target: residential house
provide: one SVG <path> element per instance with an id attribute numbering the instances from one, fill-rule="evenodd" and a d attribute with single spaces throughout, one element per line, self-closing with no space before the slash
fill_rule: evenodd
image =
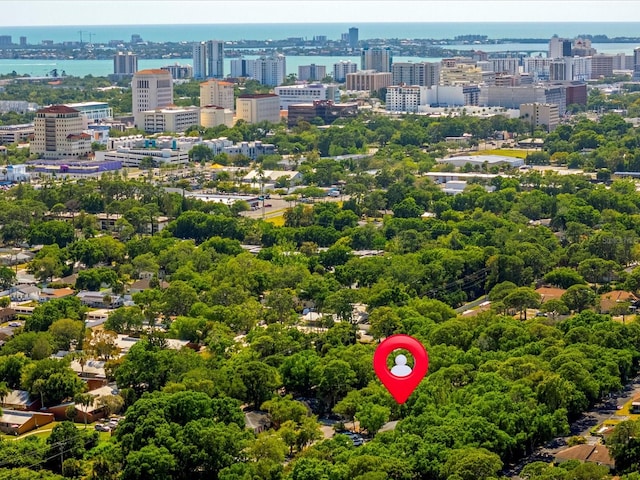
<path id="1" fill-rule="evenodd" d="M 557 288 L 555 287 L 545 287 L 543 286 L 535 290 L 541 297 L 541 302 L 544 303 L 552 299 L 560 299 L 562 295 L 566 292 L 566 289 Z"/>
<path id="2" fill-rule="evenodd" d="M 44 302 L 55 299 L 63 298 L 74 295 L 75 291 L 70 288 L 61 288 L 57 289 L 49 288 L 43 288 L 40 294 L 39 302 Z"/>
<path id="3" fill-rule="evenodd" d="M 40 399 L 31 397 L 28 391 L 20 390 L 11 390 L 7 396 L 2 399 L 0 406 L 4 409 L 21 411 L 36 410 L 40 407 Z"/>
<path id="4" fill-rule="evenodd" d="M 17 302 L 35 301 L 39 301 L 41 289 L 35 286 L 22 284 L 11 288 L 10 291 L 10 297 L 12 301 Z"/>
<path id="5" fill-rule="evenodd" d="M 3 410 L 0 416 L 0 431 L 10 434 L 16 435 L 21 435 L 32 430 L 51 423 L 54 419 L 54 415 L 49 413 L 37 412 L 31 412 L 11 410 Z"/>
<path id="6" fill-rule="evenodd" d="M 558 452 L 555 457 L 555 463 L 563 463 L 572 460 L 577 460 L 581 462 L 594 463 L 598 465 L 607 466 L 612 471 L 615 467 L 615 461 L 611 456 L 609 450 L 605 445 L 598 444 L 594 445 L 582 444 L 567 448 Z"/>
<path id="7" fill-rule="evenodd" d="M 633 293 L 620 290 L 615 290 L 601 295 L 600 300 L 600 312 L 604 314 L 608 313 L 617 305 L 621 304 L 626 304 L 635 309 L 635 304 L 640 299 Z"/>
<path id="8" fill-rule="evenodd" d="M 0 308 L 0 323 L 4 323 L 12 320 L 16 318 L 16 313 L 15 309 L 11 308 Z"/>
<path id="9" fill-rule="evenodd" d="M 122 297 L 118 295 L 114 295 L 111 291 L 81 291 L 76 295 L 82 304 L 94 308 L 117 308 L 123 305 L 124 301 Z"/>
<path id="10" fill-rule="evenodd" d="M 143 291 L 151 288 L 150 284 L 151 282 L 151 278 L 145 278 L 138 280 L 131 284 L 129 288 L 129 294 L 139 293 Z M 169 283 L 163 280 L 158 282 L 161 289 L 166 289 L 169 285 Z"/>

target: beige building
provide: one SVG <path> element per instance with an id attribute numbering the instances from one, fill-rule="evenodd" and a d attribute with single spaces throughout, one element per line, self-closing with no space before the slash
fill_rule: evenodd
<path id="1" fill-rule="evenodd" d="M 91 136 L 83 132 L 86 121 L 78 110 L 62 105 L 54 105 L 37 111 L 34 123 L 34 139 L 31 145 L 31 152 L 37 154 L 41 157 L 54 159 L 61 158 L 75 158 L 88 154 L 91 150 Z"/>
<path id="2" fill-rule="evenodd" d="M 234 110 L 234 87 L 233 83 L 216 80 L 211 80 L 200 83 L 200 106 L 202 107 L 214 105 L 226 109 Z"/>
<path id="3" fill-rule="evenodd" d="M 440 71 L 440 80 L 439 84 L 445 86 L 454 86 L 477 85 L 485 82 L 485 79 L 491 81 L 492 77 L 495 81 L 495 74 L 492 72 L 483 72 L 481 68 L 471 65 L 456 63 L 455 66 L 444 66 Z"/>
<path id="4" fill-rule="evenodd" d="M 534 128 L 542 126 L 546 127 L 547 131 L 551 132 L 556 128 L 559 122 L 559 112 L 558 105 L 556 104 L 529 103 L 520 105 L 520 117 L 524 120 L 532 124 Z"/>
<path id="5" fill-rule="evenodd" d="M 230 128 L 233 126 L 233 111 L 229 109 L 214 105 L 208 105 L 200 107 L 200 125 L 206 128 L 212 128 L 220 125 L 224 125 Z"/>
<path id="6" fill-rule="evenodd" d="M 173 104 L 173 80 L 170 72 L 159 69 L 149 69 L 136 72 L 133 77 L 132 82 L 132 109 L 135 123 L 138 128 L 142 128 L 144 123 L 141 113 L 169 106 Z"/>
<path id="7" fill-rule="evenodd" d="M 149 133 L 172 132 L 183 132 L 192 126 L 200 124 L 200 107 L 191 106 L 189 107 L 173 107 L 163 108 L 141 112 L 139 114 L 141 121 L 138 127 Z"/>
<path id="8" fill-rule="evenodd" d="M 280 100 L 278 96 L 274 94 L 246 94 L 238 96 L 236 104 L 236 116 L 237 120 L 243 120 L 248 123 L 258 123 L 263 121 L 267 121 L 271 123 L 280 123 Z"/>
<path id="9" fill-rule="evenodd" d="M 378 92 L 392 84 L 392 72 L 377 72 L 373 70 L 363 70 L 355 73 L 350 73 L 346 75 L 346 89 L 353 91 L 361 91 Z"/>

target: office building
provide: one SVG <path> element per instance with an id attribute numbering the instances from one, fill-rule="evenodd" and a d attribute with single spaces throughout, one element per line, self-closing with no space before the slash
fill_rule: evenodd
<path id="1" fill-rule="evenodd" d="M 607 78 L 613 76 L 614 64 L 614 55 L 598 54 L 591 57 L 591 79 L 597 79 L 602 77 Z"/>
<path id="2" fill-rule="evenodd" d="M 554 104 L 558 105 L 558 110 L 562 115 L 566 110 L 566 96 L 567 88 L 562 84 L 556 85 L 529 85 L 514 87 L 483 86 L 480 90 L 479 105 L 489 107 L 501 107 L 509 109 L 519 109 L 522 104 L 529 103 Z"/>
<path id="3" fill-rule="evenodd" d="M 540 127 L 544 127 L 549 132 L 554 131 L 559 122 L 558 104 L 551 104 L 529 103 L 520 105 L 520 118 L 531 124 L 533 128 Z"/>
<path id="4" fill-rule="evenodd" d="M 114 66 L 113 76 L 117 79 L 121 79 L 127 77 L 131 77 L 134 73 L 138 71 L 138 55 L 132 52 L 118 52 L 113 56 Z"/>
<path id="5" fill-rule="evenodd" d="M 231 59 L 230 64 L 230 76 L 235 79 L 240 78 L 247 78 L 251 76 L 252 70 L 253 61 L 241 58 L 237 59 Z"/>
<path id="6" fill-rule="evenodd" d="M 8 35 L 0 35 L 0 47 L 4 47 L 11 46 L 12 44 L 12 36 Z"/>
<path id="7" fill-rule="evenodd" d="M 169 71 L 158 69 L 147 69 L 135 73 L 132 80 L 132 109 L 135 125 L 142 129 L 143 119 L 140 113 L 169 106 L 173 104 L 173 80 Z"/>
<path id="8" fill-rule="evenodd" d="M 572 48 L 572 56 L 585 57 L 596 55 L 597 53 L 596 49 L 592 48 L 590 39 L 576 38 L 573 43 Z"/>
<path id="9" fill-rule="evenodd" d="M 335 103 L 339 103 L 341 94 L 339 90 L 338 85 L 334 84 L 330 85 L 318 84 L 305 84 L 303 85 L 293 85 L 276 87 L 273 92 L 279 97 L 280 107 L 281 110 L 288 110 L 289 105 L 304 103 L 311 103 L 317 100 L 329 100 Z"/>
<path id="10" fill-rule="evenodd" d="M 219 106 L 213 105 L 207 105 L 205 106 L 201 106 L 200 111 L 200 125 L 206 128 L 212 128 L 220 125 L 224 125 L 230 128 L 233 126 L 233 110 Z"/>
<path id="11" fill-rule="evenodd" d="M 232 83 L 219 80 L 209 80 L 200 84 L 200 107 L 213 105 L 232 110 L 233 111 L 235 107 L 234 90 L 234 86 Z"/>
<path id="12" fill-rule="evenodd" d="M 563 58 L 558 58 L 551 61 L 549 79 L 551 81 L 586 81 L 591 78 L 592 64 L 591 57 L 565 57 Z"/>
<path id="13" fill-rule="evenodd" d="M 169 107 L 140 112 L 141 122 L 138 127 L 149 133 L 174 132 L 185 132 L 189 127 L 200 124 L 200 108 L 195 106 L 188 107 Z"/>
<path id="14" fill-rule="evenodd" d="M 399 86 L 393 85 L 388 87 L 387 86 L 386 101 L 386 110 L 392 112 L 404 112 L 413 113 L 418 111 L 419 107 L 426 104 L 428 87 L 422 86 L 415 86 L 401 85 Z"/>
<path id="15" fill-rule="evenodd" d="M 371 93 L 375 92 L 377 93 L 392 84 L 392 76 L 391 72 L 377 72 L 374 70 L 363 70 L 354 73 L 346 74 L 346 89 L 353 91 L 368 91 Z"/>
<path id="16" fill-rule="evenodd" d="M 254 124 L 266 121 L 272 123 L 280 123 L 280 101 L 278 96 L 274 94 L 245 94 L 238 97 L 236 103 L 236 112 L 237 120 L 244 120 L 245 122 Z"/>
<path id="17" fill-rule="evenodd" d="M 556 58 L 568 57 L 572 56 L 572 44 L 571 40 L 564 39 L 560 38 L 556 34 L 549 40 L 548 57 L 549 58 L 553 59 Z"/>
<path id="18" fill-rule="evenodd" d="M 343 61 L 338 62 L 333 65 L 333 77 L 334 81 L 339 82 L 346 82 L 346 75 L 350 73 L 355 73 L 358 69 L 356 63 L 349 61 Z"/>
<path id="19" fill-rule="evenodd" d="M 195 43 L 193 46 L 193 76 L 200 79 L 209 78 L 224 78 L 224 42 L 215 40 L 208 40 L 210 41 Z"/>
<path id="20" fill-rule="evenodd" d="M 530 74 L 534 82 L 540 81 L 544 81 L 549 80 L 551 58 L 535 57 L 528 57 L 523 59 L 523 69 L 524 73 Z"/>
<path id="21" fill-rule="evenodd" d="M 403 84 L 408 85 L 413 85 L 430 87 L 439 83 L 440 63 L 422 62 L 417 63 L 407 62 L 397 62 L 392 64 L 392 85 L 399 85 Z"/>
<path id="22" fill-rule="evenodd" d="M 298 80 L 303 81 L 320 81 L 327 76 L 326 71 L 326 66 L 320 65 L 310 64 L 312 65 L 302 65 L 298 67 Z"/>
<path id="23" fill-rule="evenodd" d="M 339 118 L 348 118 L 357 116 L 358 107 L 356 103 L 352 103 L 336 104 L 328 100 L 320 100 L 310 103 L 289 105 L 287 121 L 289 127 L 293 127 L 301 121 L 311 122 L 317 119 L 321 119 L 324 125 L 329 125 Z"/>
<path id="24" fill-rule="evenodd" d="M 21 48 L 22 47 L 27 46 L 27 37 L 25 36 L 20 36 L 19 40 Z"/>
<path id="25" fill-rule="evenodd" d="M 352 27 L 348 29 L 348 36 L 349 46 L 352 50 L 353 49 L 357 48 L 359 39 L 359 32 L 358 28 Z"/>
<path id="26" fill-rule="evenodd" d="M 361 51 L 361 70 L 374 70 L 378 72 L 391 72 L 392 58 L 392 53 L 390 48 L 386 47 L 372 47 L 370 48 L 363 48 Z"/>
<path id="27" fill-rule="evenodd" d="M 193 68 L 189 65 L 181 65 L 177 63 L 171 65 L 167 65 L 160 68 L 170 72 L 174 80 L 183 79 L 188 79 L 193 77 Z"/>
<path id="28" fill-rule="evenodd" d="M 83 132 L 85 120 L 78 110 L 62 105 L 54 105 L 37 111 L 34 121 L 34 139 L 31 143 L 31 152 L 42 158 L 52 159 L 75 158 L 88 154 L 91 150 L 91 136 Z"/>
<path id="29" fill-rule="evenodd" d="M 188 151 L 184 150 L 167 148 L 137 148 L 121 147 L 116 150 L 104 151 L 95 151 L 95 160 L 107 163 L 114 163 L 119 162 L 122 167 L 140 167 L 143 160 L 150 157 L 156 165 L 187 165 L 189 161 Z"/>
<path id="30" fill-rule="evenodd" d="M 65 106 L 78 110 L 86 119 L 86 124 L 99 123 L 102 121 L 113 118 L 113 109 L 105 102 L 83 102 L 79 103 L 75 103 L 65 104 Z"/>

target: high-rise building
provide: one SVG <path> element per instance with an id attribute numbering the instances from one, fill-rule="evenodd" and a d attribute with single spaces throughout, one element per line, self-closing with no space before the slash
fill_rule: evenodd
<path id="1" fill-rule="evenodd" d="M 10 35 L 0 35 L 0 46 L 8 46 L 12 45 L 12 36 Z"/>
<path id="2" fill-rule="evenodd" d="M 524 63 L 523 68 L 524 72 L 532 75 L 533 81 L 541 81 L 549 79 L 550 70 L 551 58 L 545 58 L 540 56 L 538 57 L 528 57 L 523 60 Z"/>
<path id="3" fill-rule="evenodd" d="M 385 101 L 387 111 L 396 112 L 417 112 L 420 106 L 426 104 L 427 94 L 428 87 L 415 85 L 411 86 L 406 85 L 388 86 Z"/>
<path id="4" fill-rule="evenodd" d="M 550 73 L 549 77 L 550 81 L 586 81 L 591 78 L 592 64 L 591 57 L 565 57 L 552 60 L 550 64 Z"/>
<path id="5" fill-rule="evenodd" d="M 539 127 L 544 126 L 548 132 L 555 130 L 559 122 L 559 112 L 557 104 L 529 103 L 520 105 L 520 117 L 525 121 L 529 123 L 534 127 Z"/>
<path id="6" fill-rule="evenodd" d="M 25 36 L 20 36 L 19 42 L 20 40 L 20 46 L 23 46 L 21 47 L 27 46 L 27 37 Z"/>
<path id="7" fill-rule="evenodd" d="M 492 66 L 492 71 L 496 73 L 502 73 L 510 75 L 515 75 L 519 74 L 519 70 L 520 60 L 517 58 L 508 57 L 506 58 L 493 58 L 489 60 Z"/>
<path id="8" fill-rule="evenodd" d="M 227 109 L 234 110 L 234 85 L 231 83 L 213 79 L 200 83 L 200 105 L 201 107 L 213 105 Z"/>
<path id="9" fill-rule="evenodd" d="M 349 46 L 353 49 L 357 48 L 359 39 L 359 32 L 358 28 L 354 27 L 350 27 L 348 31 Z"/>
<path id="10" fill-rule="evenodd" d="M 236 104 L 236 114 L 238 120 L 243 120 L 248 123 L 258 123 L 265 121 L 272 123 L 280 123 L 280 114 L 279 97 L 274 94 L 246 94 L 238 96 Z"/>
<path id="11" fill-rule="evenodd" d="M 78 110 L 62 105 L 54 105 L 37 111 L 34 121 L 34 139 L 31 145 L 31 152 L 35 153 L 44 158 L 76 158 L 91 152 L 91 136 L 83 131 L 86 121 Z"/>
<path id="12" fill-rule="evenodd" d="M 132 82 L 132 109 L 136 126 L 143 127 L 144 119 L 140 113 L 168 106 L 173 104 L 173 80 L 169 71 L 158 69 L 148 69 L 136 72 L 133 77 Z"/>
<path id="13" fill-rule="evenodd" d="M 353 73 L 347 74 L 346 79 L 346 90 L 359 91 L 379 92 L 390 85 L 392 80 L 392 74 L 389 72 L 377 72 L 373 70 L 364 70 Z"/>
<path id="14" fill-rule="evenodd" d="M 193 46 L 193 74 L 195 78 L 224 78 L 224 42 L 215 40 L 208 40 L 210 41 L 195 43 Z"/>
<path id="15" fill-rule="evenodd" d="M 386 47 L 374 47 L 370 48 L 364 48 L 361 52 L 361 70 L 374 70 L 380 72 L 391 72 L 392 58 L 392 53 L 390 48 Z"/>
<path id="16" fill-rule="evenodd" d="M 130 52 L 119 52 L 114 55 L 113 59 L 114 63 L 114 72 L 113 76 L 119 79 L 132 76 L 138 69 L 138 58 L 137 54 Z"/>
<path id="17" fill-rule="evenodd" d="M 357 70 L 357 64 L 352 61 L 342 61 L 338 62 L 333 65 L 333 77 L 334 81 L 341 82 L 345 82 L 347 73 L 355 73 Z"/>
<path id="18" fill-rule="evenodd" d="M 591 79 L 597 79 L 603 77 L 607 78 L 613 76 L 614 64 L 614 55 L 599 54 L 591 57 Z"/>
<path id="19" fill-rule="evenodd" d="M 263 57 L 254 60 L 236 59 L 231 62 L 231 77 L 245 77 L 255 79 L 264 85 L 275 86 L 282 84 L 286 76 L 286 57 L 281 54 L 268 57 Z"/>
<path id="20" fill-rule="evenodd" d="M 177 63 L 171 65 L 167 65 L 160 68 L 170 72 L 174 80 L 179 79 L 187 79 L 193 77 L 193 68 L 189 65 L 181 65 Z"/>
<path id="21" fill-rule="evenodd" d="M 288 110 L 290 105 L 305 103 L 311 103 L 318 100 L 328 100 L 338 104 L 340 100 L 340 91 L 337 84 L 326 85 L 324 84 L 301 84 L 297 85 L 280 86 L 275 88 L 274 92 L 279 98 L 281 110 Z"/>
<path id="22" fill-rule="evenodd" d="M 392 64 L 392 79 L 393 85 L 402 85 L 400 84 L 419 86 L 429 86 L 437 85 L 439 81 L 440 64 L 427 62 L 414 63 L 410 62 L 397 62 Z"/>
<path id="23" fill-rule="evenodd" d="M 632 79 L 635 81 L 640 81 L 640 47 L 638 47 L 634 49 L 633 60 L 633 75 Z"/>
<path id="24" fill-rule="evenodd" d="M 326 77 L 326 66 L 322 65 L 310 64 L 312 65 L 300 65 L 298 68 L 298 80 L 305 81 L 319 81 Z"/>
<path id="25" fill-rule="evenodd" d="M 555 59 L 553 58 L 570 57 L 572 54 L 572 44 L 571 40 L 559 38 L 556 34 L 549 40 L 548 58 Z"/>

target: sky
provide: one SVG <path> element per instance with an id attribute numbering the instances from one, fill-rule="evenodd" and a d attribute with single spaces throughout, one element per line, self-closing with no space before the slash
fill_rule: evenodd
<path id="1" fill-rule="evenodd" d="M 253 23 L 400 22 L 568 22 L 631 22 L 640 21 L 640 0 L 407 0 L 154 0 L 0 0 L 0 26 L 105 25 Z"/>

